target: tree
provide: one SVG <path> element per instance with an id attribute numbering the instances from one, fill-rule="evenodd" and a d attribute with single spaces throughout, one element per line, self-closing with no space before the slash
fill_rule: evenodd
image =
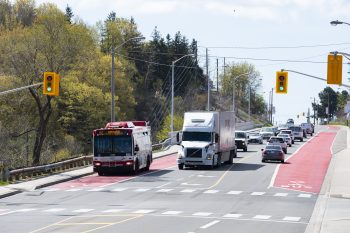
<path id="1" fill-rule="evenodd" d="M 72 23 L 72 19 L 74 15 L 72 10 L 70 6 L 68 5 L 67 4 L 65 11 L 65 15 L 66 19 L 70 24 Z"/>
<path id="2" fill-rule="evenodd" d="M 337 110 L 338 101 L 337 97 L 337 93 L 330 87 L 325 87 L 319 94 L 320 104 L 316 108 L 317 113 L 318 117 L 323 118 L 328 118 L 328 120 L 331 120 L 334 116 Z M 326 110 L 328 107 L 328 115 Z"/>

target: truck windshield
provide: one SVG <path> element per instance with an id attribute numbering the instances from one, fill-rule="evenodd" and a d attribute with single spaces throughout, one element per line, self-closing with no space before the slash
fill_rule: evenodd
<path id="1" fill-rule="evenodd" d="M 109 154 L 120 154 L 131 153 L 132 151 L 132 140 L 131 136 L 99 136 L 94 138 L 94 154 L 108 153 Z"/>
<path id="2" fill-rule="evenodd" d="M 184 141 L 201 141 L 210 142 L 211 140 L 211 133 L 207 132 L 183 132 L 182 139 Z"/>
<path id="3" fill-rule="evenodd" d="M 236 132 L 235 135 L 236 138 L 245 138 L 246 137 L 245 133 L 241 132 Z"/>

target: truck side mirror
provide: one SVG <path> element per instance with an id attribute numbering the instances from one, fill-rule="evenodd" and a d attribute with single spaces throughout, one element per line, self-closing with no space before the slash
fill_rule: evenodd
<path id="1" fill-rule="evenodd" d="M 138 150 L 139 152 L 139 146 L 137 144 L 134 149 L 136 153 Z"/>
<path id="2" fill-rule="evenodd" d="M 219 140 L 219 135 L 217 134 L 215 134 L 215 142 L 218 142 Z"/>
<path id="3" fill-rule="evenodd" d="M 92 144 L 92 140 L 93 139 L 89 138 L 86 143 L 88 144 L 86 145 L 91 145 Z"/>

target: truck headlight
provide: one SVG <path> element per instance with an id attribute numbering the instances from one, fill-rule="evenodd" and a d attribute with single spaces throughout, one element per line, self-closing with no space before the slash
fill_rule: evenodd
<path id="1" fill-rule="evenodd" d="M 206 158 L 208 160 L 212 160 L 213 156 L 212 154 L 208 154 Z"/>

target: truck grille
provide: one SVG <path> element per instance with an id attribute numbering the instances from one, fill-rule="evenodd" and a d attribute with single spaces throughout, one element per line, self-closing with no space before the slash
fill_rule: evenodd
<path id="1" fill-rule="evenodd" d="M 187 148 L 187 150 L 186 157 L 193 158 L 202 158 L 202 149 L 200 148 Z"/>

